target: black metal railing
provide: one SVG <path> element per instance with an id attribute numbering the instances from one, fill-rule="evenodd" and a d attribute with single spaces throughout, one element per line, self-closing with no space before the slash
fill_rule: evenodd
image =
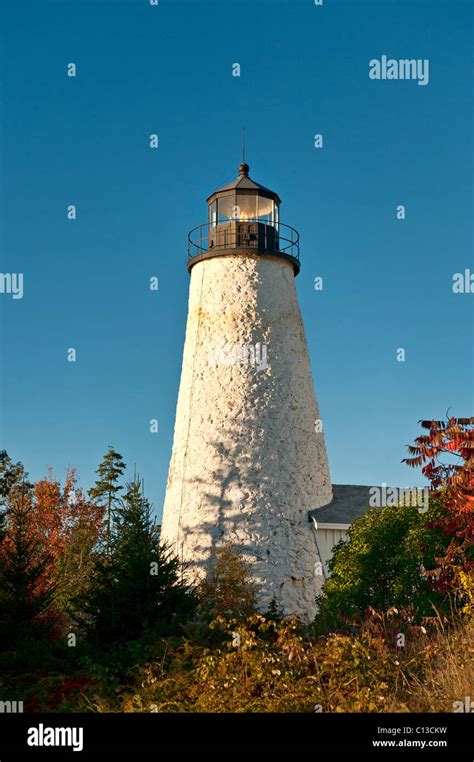
<path id="1" fill-rule="evenodd" d="M 279 255 L 293 259 L 299 265 L 299 233 L 293 228 L 280 222 L 276 223 L 265 222 L 255 219 L 231 219 L 224 222 L 208 223 L 202 224 L 191 230 L 188 236 L 188 261 L 197 257 L 204 258 L 225 250 L 245 250 L 256 253 Z"/>

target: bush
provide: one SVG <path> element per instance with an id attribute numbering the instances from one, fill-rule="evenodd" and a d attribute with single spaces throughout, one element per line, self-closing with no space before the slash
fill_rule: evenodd
<path id="1" fill-rule="evenodd" d="M 250 566 L 246 559 L 229 545 L 227 545 L 214 551 L 211 556 L 209 568 L 206 578 L 201 582 L 198 592 L 200 600 L 201 613 L 210 620 L 218 616 L 242 619 L 256 612 L 257 596 L 257 587 L 250 575 Z"/>
<path id="2" fill-rule="evenodd" d="M 330 576 L 317 599 L 319 610 L 316 620 L 316 626 L 328 628 L 350 625 L 352 619 L 361 620 L 369 607 L 382 612 L 394 607 L 400 609 L 412 606 L 415 621 L 420 622 L 424 617 L 435 615 L 435 609 L 449 611 L 450 603 L 446 596 L 435 590 L 425 572 L 436 565 L 436 557 L 442 554 L 448 543 L 439 526 L 432 526 L 441 510 L 438 504 L 432 503 L 426 513 L 422 514 L 415 508 L 396 506 L 370 510 L 351 525 L 347 538 L 339 542 L 329 563 Z"/>
<path id="3" fill-rule="evenodd" d="M 298 621 L 293 619 L 278 623 L 255 614 L 245 622 L 218 619 L 211 626 L 220 630 L 225 638 L 219 648 L 204 648 L 188 642 L 177 648 L 166 649 L 166 659 L 158 657 L 135 672 L 133 686 L 112 696 L 91 690 L 89 700 L 96 711 L 159 712 L 267 712 L 409 711 L 404 699 L 397 694 L 396 687 L 407 684 L 411 669 L 420 673 L 423 657 L 410 658 L 403 665 L 396 650 L 389 647 L 381 636 L 366 629 L 357 638 L 335 633 L 315 643 L 304 639 Z"/>

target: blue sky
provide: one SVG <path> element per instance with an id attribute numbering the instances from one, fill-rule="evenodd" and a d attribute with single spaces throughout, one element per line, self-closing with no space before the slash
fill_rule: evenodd
<path id="1" fill-rule="evenodd" d="M 251 176 L 282 196 L 281 220 L 300 231 L 302 270 L 297 282 L 334 483 L 421 485 L 422 481 L 401 462 L 405 445 L 419 433 L 418 419 L 473 414 L 473 294 L 453 294 L 452 275 L 474 267 L 472 255 L 472 3 L 432 0 L 326 1 L 318 8 L 312 0 L 192 1 L 129 2 L 9 1 L 1 10 L 0 151 L 0 271 L 24 274 L 24 299 L 0 293 L 1 339 L 1 445 L 37 479 L 51 466 L 61 479 L 68 465 L 77 467 L 82 484 L 89 489 L 102 454 L 111 442 L 141 474 L 160 516 L 171 449 L 187 307 L 186 233 L 206 219 L 205 196 L 235 176 L 240 157 L 240 131 L 245 124 Z M 369 80 L 369 60 L 382 57 L 430 59 L 430 82 Z M 149 149 L 149 133 L 159 134 L 159 149 Z M 67 205 L 77 205 L 77 220 L 66 219 Z M 406 220 L 396 220 L 396 205 L 406 205 Z M 148 279 L 159 277 L 159 292 L 149 292 Z M 324 276 L 324 291 L 314 291 L 314 277 Z M 314 148 L 314 134 L 324 135 L 324 149 Z M 160 421 L 157 435 L 148 430 L 152 417 Z M 76 78 L 65 76 L 70 62 L 77 65 Z M 76 363 L 66 361 L 70 346 L 77 350 Z M 398 347 L 406 349 L 405 363 L 395 360 Z M 232 63 L 241 64 L 241 77 L 232 77 Z"/>

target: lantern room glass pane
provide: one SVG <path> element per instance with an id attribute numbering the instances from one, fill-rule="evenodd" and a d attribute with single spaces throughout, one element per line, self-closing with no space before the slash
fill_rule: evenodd
<path id="1" fill-rule="evenodd" d="M 273 224 L 274 218 L 274 200 L 259 196 L 258 199 L 258 217 L 259 221 L 269 224 Z"/>
<path id="2" fill-rule="evenodd" d="M 249 195 L 237 194 L 236 199 L 236 218 L 242 220 L 255 219 L 257 212 L 257 195 Z"/>
<path id="3" fill-rule="evenodd" d="M 209 207 L 209 223 L 211 228 L 215 228 L 216 227 L 217 219 L 217 202 L 213 201 L 211 205 Z"/>
<path id="4" fill-rule="evenodd" d="M 221 223 L 227 222 L 230 220 L 242 220 L 255 219 L 257 208 L 257 195 L 233 194 L 234 195 L 219 198 L 217 202 L 218 222 Z"/>
<path id="5" fill-rule="evenodd" d="M 233 209 L 235 205 L 235 196 L 231 195 L 226 197 L 218 198 L 217 203 L 218 223 L 226 222 L 233 218 Z"/>

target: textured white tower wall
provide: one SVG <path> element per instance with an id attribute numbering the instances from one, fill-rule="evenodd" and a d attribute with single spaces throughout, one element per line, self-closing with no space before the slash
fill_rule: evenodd
<path id="1" fill-rule="evenodd" d="M 319 414 L 314 392 L 305 335 L 297 299 L 292 265 L 281 258 L 246 255 L 215 257 L 197 263 L 192 269 L 184 355 L 161 536 L 196 575 L 204 573 L 212 550 L 229 542 L 252 563 L 252 573 L 259 586 L 262 609 L 274 598 L 286 613 L 312 618 L 315 612 L 314 599 L 323 581 L 314 531 L 308 519 L 308 510 L 327 504 L 333 498 L 323 434 L 315 430 Z"/>

